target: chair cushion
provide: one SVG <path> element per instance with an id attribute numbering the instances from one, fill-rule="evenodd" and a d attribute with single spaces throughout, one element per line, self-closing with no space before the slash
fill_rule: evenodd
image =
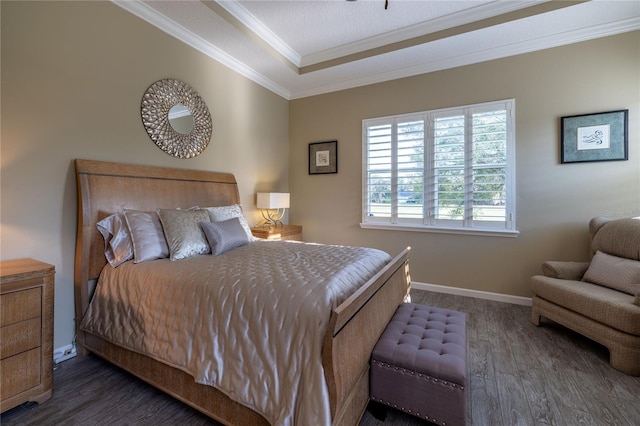
<path id="1" fill-rule="evenodd" d="M 640 307 L 634 303 L 634 296 L 589 282 L 558 279 L 539 275 L 533 277 L 531 281 L 533 294 L 585 316 L 619 330 L 633 335 L 640 336 Z"/>
<path id="2" fill-rule="evenodd" d="M 592 283 L 597 284 L 630 294 L 634 295 L 640 292 L 640 261 L 621 258 L 598 251 L 593 258 L 589 267 L 583 277 L 583 281 L 587 281 Z"/>

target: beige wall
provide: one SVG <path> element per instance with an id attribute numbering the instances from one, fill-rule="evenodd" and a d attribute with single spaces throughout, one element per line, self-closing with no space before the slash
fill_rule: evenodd
<path id="1" fill-rule="evenodd" d="M 254 200 L 256 190 L 288 191 L 288 101 L 253 83 L 109 2 L 15 2 L 1 1 L 1 209 L 0 260 L 31 257 L 56 265 L 54 348 L 72 343 L 74 328 L 73 277 L 76 211 L 76 189 L 72 159 L 79 158 L 231 172 L 236 174 L 244 207 L 255 221 Z M 190 84 L 207 102 L 213 121 L 213 136 L 207 149 L 195 159 L 181 160 L 165 154 L 147 137 L 140 118 L 140 101 L 147 87 L 161 78 L 178 78 Z"/>
<path id="2" fill-rule="evenodd" d="M 638 32 L 397 81 L 287 102 L 109 2 L 1 2 L 1 164 L 0 259 L 31 257 L 56 265 L 55 348 L 69 344 L 73 337 L 73 272 L 76 212 L 76 198 L 72 159 L 81 158 L 233 172 L 238 179 L 242 200 L 251 220 L 259 220 L 254 209 L 254 193 L 261 190 L 292 191 L 291 223 L 303 224 L 305 240 L 322 242 L 374 246 L 393 253 L 412 245 L 412 278 L 417 281 L 528 297 L 528 277 L 537 271 L 543 259 L 587 259 L 585 222 L 595 215 L 640 216 L 639 118 L 640 102 L 640 38 Z M 367 230 L 360 229 L 361 193 L 361 119 L 512 97 L 516 99 L 518 238 L 506 238 Z M 166 155 L 149 140 L 140 121 L 140 100 L 147 87 L 156 80 L 169 77 L 182 79 L 194 87 L 208 104 L 213 120 L 213 136 L 209 147 L 195 159 L 181 160 Z M 560 116 L 625 108 L 630 110 L 630 161 L 559 165 L 558 137 Z M 307 174 L 308 142 L 339 139 L 339 174 L 311 176 Z"/>
<path id="3" fill-rule="evenodd" d="M 529 276 L 538 272 L 542 261 L 549 259 L 584 260 L 588 258 L 587 221 L 594 216 L 640 216 L 640 32 L 635 32 L 607 38 L 380 84 L 292 101 L 290 105 L 290 177 L 291 199 L 290 222 L 304 225 L 304 239 L 319 242 L 373 246 L 395 254 L 406 246 L 412 246 L 411 274 L 414 281 L 529 297 Z M 361 219 L 362 145 L 362 119 L 497 100 L 516 98 L 516 154 L 517 224 L 520 234 L 517 238 L 491 237 L 362 229 L 358 225 Z M 629 161 L 559 164 L 559 118 L 563 116 L 629 108 Z M 339 173 L 332 175 L 307 175 L 308 142 L 338 139 Z"/>

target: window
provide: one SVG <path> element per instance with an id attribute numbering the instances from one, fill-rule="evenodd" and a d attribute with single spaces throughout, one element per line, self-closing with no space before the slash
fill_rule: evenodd
<path id="1" fill-rule="evenodd" d="M 363 218 L 361 226 L 393 229 L 422 230 L 474 233 L 493 233 L 497 235 L 516 235 L 514 196 L 515 186 L 514 99 L 447 109 L 395 116 L 363 120 L 364 174 Z"/>

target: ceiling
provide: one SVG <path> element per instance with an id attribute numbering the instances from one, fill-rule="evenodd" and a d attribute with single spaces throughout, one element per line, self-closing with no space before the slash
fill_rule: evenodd
<path id="1" fill-rule="evenodd" d="M 504 1 L 486 0 L 389 0 L 385 9 L 385 0 L 251 0 L 201 0 L 147 1 L 111 0 L 121 7 L 286 99 L 294 99 L 476 63 L 640 29 L 640 0 L 547 1 L 515 0 Z"/>

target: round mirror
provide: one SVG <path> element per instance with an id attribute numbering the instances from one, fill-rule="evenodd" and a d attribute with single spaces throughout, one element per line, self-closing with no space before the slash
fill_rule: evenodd
<path id="1" fill-rule="evenodd" d="M 169 122 L 172 128 L 177 132 L 181 134 L 189 134 L 193 130 L 195 123 L 192 112 L 188 108 L 181 104 L 177 104 L 170 108 L 168 115 Z"/>
<path id="2" fill-rule="evenodd" d="M 210 140 L 212 132 L 212 123 L 210 114 L 206 104 L 196 91 L 183 81 L 172 79 L 163 79 L 152 84 L 146 91 L 142 99 L 141 112 L 143 124 L 151 140 L 161 149 L 168 154 L 180 158 L 189 158 L 199 155 L 207 146 Z"/>

